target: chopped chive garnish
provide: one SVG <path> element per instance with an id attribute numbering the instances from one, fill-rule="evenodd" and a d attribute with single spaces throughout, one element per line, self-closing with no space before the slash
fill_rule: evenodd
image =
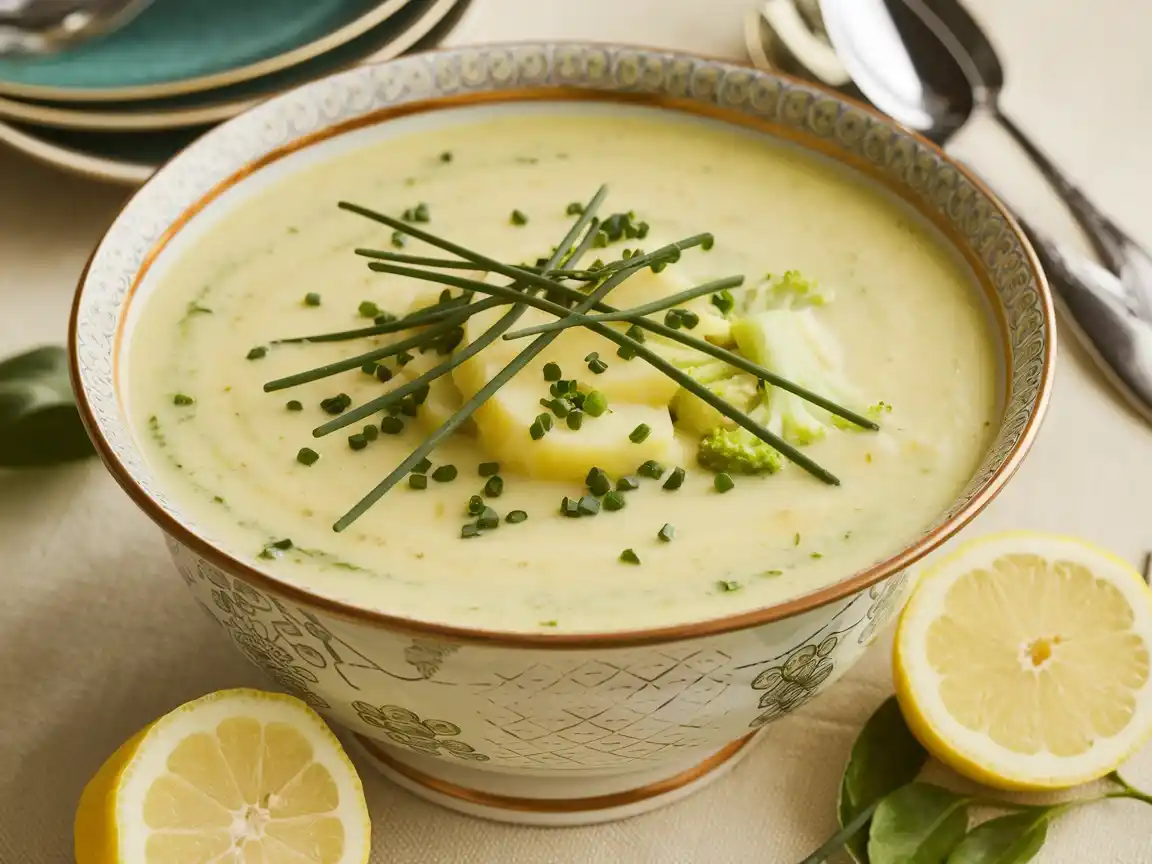
<path id="1" fill-rule="evenodd" d="M 699 316 L 694 312 L 690 310 L 679 310 L 679 319 L 684 328 L 690 330 L 695 328 L 699 323 Z"/>
<path id="2" fill-rule="evenodd" d="M 398 316 L 386 311 L 382 311 L 374 317 L 373 321 L 375 325 L 380 326 L 391 324 L 399 320 Z"/>
<path id="3" fill-rule="evenodd" d="M 553 428 L 554 422 L 552 417 L 550 414 L 542 413 L 536 416 L 536 422 L 540 423 L 545 432 L 549 431 Z"/>
<path id="4" fill-rule="evenodd" d="M 547 362 L 543 368 L 543 376 L 545 381 L 556 382 L 562 378 L 562 371 L 560 366 L 554 362 Z M 554 393 L 553 395 L 559 395 Z"/>
<path id="5" fill-rule="evenodd" d="M 620 346 L 616 351 L 617 356 L 626 361 L 629 361 L 637 357 L 635 349 L 628 346 Z"/>
<path id="6" fill-rule="evenodd" d="M 580 516 L 577 500 L 565 496 L 562 501 L 561 507 L 561 511 L 564 516 L 571 518 L 575 518 Z"/>
<path id="7" fill-rule="evenodd" d="M 361 366 L 361 372 L 365 374 L 370 376 L 374 376 L 376 372 L 377 366 L 376 362 L 368 362 Z"/>
<path id="8" fill-rule="evenodd" d="M 421 405 L 425 403 L 430 393 L 430 386 L 426 384 L 414 391 L 409 395 L 415 405 Z"/>
<path id="9" fill-rule="evenodd" d="M 722 592 L 734 592 L 740 590 L 742 587 L 741 583 L 735 580 L 721 580 L 716 583 L 718 589 Z"/>
<path id="10" fill-rule="evenodd" d="M 375 441 L 378 437 L 381 431 L 374 425 L 369 424 L 364 426 L 361 434 L 369 441 Z"/>
<path id="11" fill-rule="evenodd" d="M 267 354 L 268 350 L 266 346 L 258 346 L 249 350 L 246 356 L 246 359 L 251 360 L 263 359 Z"/>
<path id="12" fill-rule="evenodd" d="M 782 575 L 784 571 L 777 569 L 769 569 L 771 570 L 764 571 L 761 575 L 765 577 L 774 577 Z"/>
<path id="13" fill-rule="evenodd" d="M 450 151 L 445 151 L 440 154 L 439 159 L 440 163 L 450 163 L 453 159 L 453 153 Z"/>
<path id="14" fill-rule="evenodd" d="M 537 418 L 529 427 L 529 433 L 532 440 L 539 440 L 543 438 L 546 432 Z"/>
<path id="15" fill-rule="evenodd" d="M 299 450 L 296 457 L 298 462 L 306 466 L 310 466 L 316 463 L 320 457 L 319 453 L 310 448 L 304 447 Z"/>
<path id="16" fill-rule="evenodd" d="M 732 490 L 735 486 L 734 480 L 726 473 L 721 472 L 716 475 L 714 481 L 714 485 L 717 492 L 721 493 L 725 493 Z"/>
<path id="17" fill-rule="evenodd" d="M 490 507 L 485 507 L 482 512 L 477 521 L 477 527 L 481 529 L 493 529 L 498 527 L 500 522 L 500 518 L 496 510 Z"/>
<path id="18" fill-rule="evenodd" d="M 617 491 L 633 491 L 639 488 L 639 482 L 636 477 L 629 475 L 618 479 L 615 487 Z"/>
<path id="19" fill-rule="evenodd" d="M 636 237 L 639 239 L 645 239 L 648 235 L 650 228 L 649 223 L 642 221 L 636 227 Z"/>
<path id="20" fill-rule="evenodd" d="M 685 470 L 681 467 L 676 467 L 669 476 L 663 485 L 663 489 L 670 491 L 678 490 L 683 484 L 686 474 Z"/>
<path id="21" fill-rule="evenodd" d="M 377 305 L 377 304 L 371 301 L 362 301 L 358 307 L 358 313 L 361 317 L 368 318 L 374 318 L 379 315 L 381 311 Z"/>
<path id="22" fill-rule="evenodd" d="M 584 204 L 578 201 L 573 201 L 567 205 L 565 212 L 567 216 L 581 215 L 584 211 Z"/>
<path id="23" fill-rule="evenodd" d="M 500 464 L 497 462 L 484 462 L 479 464 L 478 469 L 478 475 L 482 477 L 489 477 L 497 474 L 500 469 Z"/>
<path id="24" fill-rule="evenodd" d="M 504 481 L 499 475 L 495 475 L 488 478 L 484 486 L 484 494 L 488 497 L 500 497 L 504 489 Z"/>
<path id="25" fill-rule="evenodd" d="M 461 539 L 468 539 L 476 537 L 480 535 L 480 530 L 478 525 L 473 523 L 469 523 L 462 526 L 461 531 Z"/>
<path id="26" fill-rule="evenodd" d="M 418 405 L 411 396 L 409 396 L 400 401 L 400 409 L 402 414 L 409 417 L 415 417 L 418 412 Z"/>
<path id="27" fill-rule="evenodd" d="M 673 525 L 669 523 L 665 523 L 656 536 L 663 542 L 669 542 L 675 537 L 675 529 Z"/>
<path id="28" fill-rule="evenodd" d="M 619 491 L 610 491 L 603 497 L 603 506 L 606 511 L 617 511 L 623 508 L 626 502 L 624 497 Z"/>
<path id="29" fill-rule="evenodd" d="M 566 424 L 570 430 L 578 430 L 582 427 L 583 417 L 583 412 L 578 410 L 573 410 L 566 416 Z"/>
<path id="30" fill-rule="evenodd" d="M 629 434 L 629 438 L 632 442 L 637 444 L 641 443 L 647 439 L 651 432 L 651 428 L 647 424 L 641 423 Z"/>
<path id="31" fill-rule="evenodd" d="M 380 423 L 380 431 L 385 434 L 392 435 L 400 434 L 404 429 L 404 422 L 398 417 L 389 416 L 382 419 Z"/>
<path id="32" fill-rule="evenodd" d="M 426 475 L 413 473 L 408 476 L 408 483 L 410 488 L 416 490 L 423 490 L 427 488 L 428 484 L 428 479 Z"/>
<path id="33" fill-rule="evenodd" d="M 630 548 L 626 548 L 620 553 L 619 560 L 624 563 L 635 565 L 639 565 L 641 562 L 639 557 L 635 551 Z"/>
<path id="34" fill-rule="evenodd" d="M 400 231 L 395 231 L 391 233 L 390 243 L 393 248 L 404 248 L 406 244 L 406 235 Z"/>
<path id="35" fill-rule="evenodd" d="M 599 352 L 593 351 L 584 357 L 584 362 L 589 363 L 599 358 Z"/>
<path id="36" fill-rule="evenodd" d="M 348 441 L 349 446 L 352 450 L 357 451 L 365 449 L 368 444 L 368 439 L 361 433 L 356 433 L 349 436 Z"/>
<path id="37" fill-rule="evenodd" d="M 518 226 L 522 226 L 528 223 L 529 219 L 527 215 L 518 209 L 514 209 L 511 213 L 510 218 L 510 224 Z"/>
<path id="38" fill-rule="evenodd" d="M 182 393 L 178 393 L 173 396 L 173 404 L 177 406 L 189 406 L 195 403 L 194 398 L 188 395 Z"/>
<path id="39" fill-rule="evenodd" d="M 431 460 L 424 458 L 411 467 L 411 472 L 416 473 L 425 474 L 431 469 L 432 465 Z"/>
<path id="40" fill-rule="evenodd" d="M 593 417 L 600 417 L 608 408 L 608 402 L 603 393 L 597 390 L 593 390 L 585 396 L 582 408 L 584 412 Z"/>
<path id="41" fill-rule="evenodd" d="M 823 554 L 819 552 L 812 552 L 809 556 L 813 559 L 823 559 Z"/>
<path id="42" fill-rule="evenodd" d="M 431 475 L 434 480 L 438 482 L 450 482 L 456 479 L 458 472 L 456 467 L 451 464 L 446 464 L 438 467 L 433 471 Z"/>
<path id="43" fill-rule="evenodd" d="M 678 310 L 672 309 L 667 312 L 664 317 L 664 324 L 674 330 L 680 329 L 681 325 L 681 317 Z"/>
<path id="44" fill-rule="evenodd" d="M 308 292 L 304 297 L 304 305 L 311 307 L 317 307 L 321 305 L 321 294 L 314 292 Z"/>
<path id="45" fill-rule="evenodd" d="M 651 479 L 658 480 L 663 476 L 665 469 L 662 465 L 654 460 L 648 460 L 637 468 L 637 474 Z"/>
<path id="46" fill-rule="evenodd" d="M 728 289 L 724 289 L 712 295 L 710 301 L 719 311 L 722 315 L 726 315 L 731 312 L 735 305 L 735 299 Z"/>
<path id="47" fill-rule="evenodd" d="M 415 222 L 426 223 L 430 221 L 430 215 L 428 207 L 426 203 L 422 202 L 415 207 L 406 209 L 401 216 L 402 220 L 408 222 Z"/>
<path id="48" fill-rule="evenodd" d="M 551 400 L 541 400 L 541 403 L 550 409 L 557 418 L 562 419 L 566 418 L 573 409 L 572 403 L 562 397 L 558 397 Z"/>
<path id="49" fill-rule="evenodd" d="M 396 355 L 396 361 L 398 366 L 402 367 L 406 365 L 414 359 L 414 356 L 410 353 L 406 351 L 403 351 Z"/>
<path id="50" fill-rule="evenodd" d="M 467 514 L 473 516 L 477 516 L 481 514 L 486 506 L 483 499 L 478 495 L 472 495 L 469 499 L 467 506 Z"/>
<path id="51" fill-rule="evenodd" d="M 625 332 L 625 336 L 639 342 L 644 342 L 646 338 L 644 331 L 639 327 L 633 323 Z"/>
<path id="52" fill-rule="evenodd" d="M 582 496 L 579 500 L 577 506 L 578 513 L 582 516 L 593 516 L 599 513 L 601 504 L 599 500 L 592 496 Z"/>
<path id="53" fill-rule="evenodd" d="M 600 468 L 594 467 L 589 472 L 586 478 L 586 484 L 593 495 L 598 496 L 604 495 L 611 490 L 612 486 L 611 481 L 607 474 Z"/>
<path id="54" fill-rule="evenodd" d="M 527 520 L 528 514 L 522 510 L 513 510 L 506 515 L 505 520 L 510 523 L 515 524 L 521 523 Z"/>
<path id="55" fill-rule="evenodd" d="M 378 380 L 385 384 L 393 379 L 393 372 L 387 367 L 383 365 L 378 365 L 375 370 L 375 374 Z"/>
<path id="56" fill-rule="evenodd" d="M 298 400 L 289 400 L 286 404 L 287 410 L 292 411 L 303 411 L 303 404 Z"/>
<path id="57" fill-rule="evenodd" d="M 608 364 L 597 357 L 596 359 L 588 363 L 589 370 L 595 374 L 601 374 L 608 369 Z"/>
<path id="58" fill-rule="evenodd" d="M 799 546 L 801 542 L 801 536 L 799 532 L 796 532 L 793 539 L 794 546 Z"/>
<path id="59" fill-rule="evenodd" d="M 701 244 L 701 249 L 704 251 L 710 251 L 714 246 L 714 236 L 709 233 L 706 238 Z"/>

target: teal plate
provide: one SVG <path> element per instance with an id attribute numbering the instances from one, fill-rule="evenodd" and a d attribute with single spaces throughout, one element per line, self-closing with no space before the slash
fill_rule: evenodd
<path id="1" fill-rule="evenodd" d="M 6 144 L 40 161 L 72 173 L 106 182 L 135 186 L 144 183 L 158 167 L 211 128 L 214 124 L 128 131 L 56 128 L 9 120 L 0 123 L 0 144 Z M 411 50 L 419 51 L 434 47 L 458 24 L 469 4 L 469 0 L 414 0 L 396 20 L 325 56 L 322 60 L 339 57 L 354 64 L 356 60 L 380 61 Z M 299 72 L 294 69 L 269 78 L 277 79 Z M 257 82 L 251 82 L 234 89 L 252 88 Z M 310 69 L 313 75 L 319 74 L 319 69 Z M 303 66 L 312 67 L 318 60 Z M 358 47 L 359 55 L 351 56 Z"/>
<path id="2" fill-rule="evenodd" d="M 41 57 L 0 59 L 0 92 L 28 98 L 74 101 L 156 98 L 230 85 L 278 71 L 348 43 L 372 29 L 406 4 L 408 0 L 183 0 L 158 0 L 122 29 L 60 54 Z"/>
<path id="3" fill-rule="evenodd" d="M 405 0 L 405 5 L 385 22 L 357 38 L 310 60 L 262 77 L 203 93 L 193 93 L 146 101 L 103 102 L 96 104 L 59 105 L 0 96 L 0 118 L 47 127 L 108 131 L 141 131 L 205 125 L 232 117 L 268 96 L 363 62 L 377 62 L 389 59 L 438 38 L 455 24 L 467 4 L 458 0 Z"/>

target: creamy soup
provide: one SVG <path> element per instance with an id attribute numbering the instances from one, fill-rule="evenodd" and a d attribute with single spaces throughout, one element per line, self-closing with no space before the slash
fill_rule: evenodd
<path id="1" fill-rule="evenodd" d="M 589 109 L 579 111 L 535 111 L 467 118 L 370 142 L 292 173 L 230 208 L 162 271 L 133 330 L 127 364 L 133 422 L 164 487 L 206 535 L 252 565 L 317 592 L 397 615 L 486 629 L 557 632 L 642 628 L 729 615 L 816 590 L 898 551 L 938 518 L 967 483 L 988 443 L 998 399 L 996 345 L 978 290 L 962 264 L 906 207 L 842 169 L 791 148 L 725 126 L 651 112 Z M 604 300 L 624 309 L 724 276 L 746 277 L 729 295 L 705 295 L 680 305 L 672 323 L 682 332 L 751 357 L 760 319 L 769 362 L 880 423 L 880 431 L 863 431 L 750 380 L 710 380 L 684 351 L 650 335 L 644 344 L 698 375 L 840 480 L 832 486 L 787 460 L 773 473 L 743 474 L 744 461 L 719 474 L 698 462 L 709 423 L 717 427 L 710 458 L 740 435 L 643 360 L 618 357 L 617 345 L 579 327 L 561 335 L 431 454 L 424 480 L 406 478 L 339 534 L 332 525 L 534 338 L 496 341 L 395 416 L 383 411 L 319 439 L 311 431 L 445 361 L 452 342 L 370 365 L 272 393 L 263 384 L 411 337 L 415 330 L 338 342 L 274 344 L 280 338 L 368 327 L 381 312 L 400 316 L 437 302 L 442 285 L 370 270 L 358 247 L 425 256 L 454 256 L 335 206 L 340 199 L 418 221 L 411 224 L 513 265 L 548 256 L 601 182 L 610 189 L 599 215 L 623 214 L 624 237 L 592 249 L 572 270 L 709 231 L 715 243 L 685 249 L 676 263 L 639 270 Z M 506 305 L 474 316 L 453 339 L 457 353 L 510 309 Z M 568 427 L 572 404 L 545 407 L 571 379 L 585 404 L 580 429 Z M 592 495 L 584 479 L 597 466 L 620 493 Z M 548 311 L 528 310 L 507 332 L 556 320 Z M 498 528 L 478 528 L 472 495 L 499 517 Z M 442 270 L 504 286 L 502 275 Z M 773 455 L 745 438 L 739 457 Z M 554 388 L 548 362 L 561 366 L 560 390 Z M 648 459 L 662 464 L 659 472 L 635 470 Z M 608 410 L 593 417 L 601 394 Z"/>

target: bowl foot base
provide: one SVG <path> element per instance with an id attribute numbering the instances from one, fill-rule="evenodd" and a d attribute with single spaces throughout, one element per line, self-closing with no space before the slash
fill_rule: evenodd
<path id="1" fill-rule="evenodd" d="M 442 759 L 403 752 L 360 735 L 353 738 L 372 764 L 393 782 L 417 796 L 460 813 L 499 822 L 548 827 L 578 826 L 614 821 L 645 813 L 687 797 L 727 773 L 750 752 L 759 733 L 753 733 L 716 751 L 704 759 L 626 775 L 534 778 L 474 769 L 448 763 Z"/>

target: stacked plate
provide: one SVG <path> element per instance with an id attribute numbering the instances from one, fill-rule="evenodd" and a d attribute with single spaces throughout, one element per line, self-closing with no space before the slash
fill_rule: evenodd
<path id="1" fill-rule="evenodd" d="M 159 165 L 215 124 L 236 115 L 257 102 L 305 82 L 357 64 L 378 62 L 435 45 L 457 24 L 469 0 L 258 0 L 157 0 L 123 29 L 61 54 L 31 58 L 0 58 L 0 140 L 34 157 L 74 172 L 133 186 L 144 182 Z"/>

